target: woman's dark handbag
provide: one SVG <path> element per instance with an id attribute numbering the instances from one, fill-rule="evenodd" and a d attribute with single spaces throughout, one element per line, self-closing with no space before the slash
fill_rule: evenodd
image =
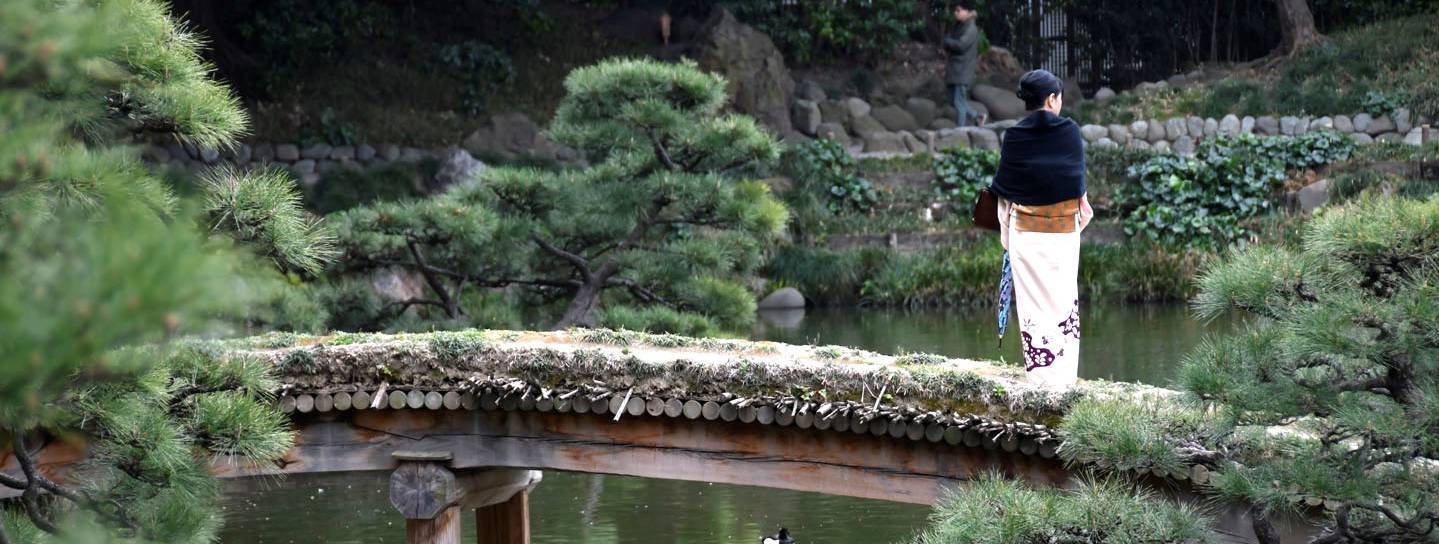
<path id="1" fill-rule="evenodd" d="M 1000 231 L 997 206 L 997 198 L 987 187 L 980 191 L 977 197 L 972 210 L 972 222 L 975 227 L 995 231 Z"/>

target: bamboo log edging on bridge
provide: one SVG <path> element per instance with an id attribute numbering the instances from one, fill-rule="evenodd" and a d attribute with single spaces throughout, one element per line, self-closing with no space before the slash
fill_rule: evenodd
<path id="1" fill-rule="evenodd" d="M 981 416 L 897 408 L 882 405 L 877 408 L 851 401 L 818 403 L 791 397 L 735 397 L 726 402 L 683 398 L 635 395 L 628 399 L 599 388 L 549 389 L 530 384 L 517 385 L 512 379 L 476 380 L 463 389 L 395 391 L 382 409 L 515 411 L 566 412 L 604 416 L 680 418 L 794 427 L 798 430 L 868 433 L 875 437 L 945 443 L 953 446 L 982 447 L 1050 459 L 1056 458 L 1059 437 L 1046 425 L 1021 422 L 1005 422 Z M 278 407 L 285 413 L 309 413 L 307 406 L 329 406 L 338 411 L 367 410 L 363 404 L 355 404 L 349 400 L 370 395 L 364 391 L 288 393 L 279 398 Z M 568 393 L 595 400 L 577 405 L 560 397 Z M 851 423 L 835 427 L 836 417 Z"/>

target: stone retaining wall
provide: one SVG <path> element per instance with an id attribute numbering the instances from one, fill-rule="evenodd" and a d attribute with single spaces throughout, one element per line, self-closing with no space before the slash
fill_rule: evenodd
<path id="1" fill-rule="evenodd" d="M 1219 135 L 1254 134 L 1264 136 L 1297 136 L 1316 130 L 1333 130 L 1350 135 L 1359 144 L 1378 142 L 1397 142 L 1421 146 L 1439 138 L 1426 119 L 1412 119 L 1408 111 L 1400 109 L 1394 116 L 1373 117 L 1367 114 L 1310 117 L 1239 116 L 1231 114 L 1219 119 L 1190 116 L 1136 121 L 1128 124 L 1082 125 L 1081 131 L 1086 144 L 1109 148 L 1150 149 L 1187 155 L 1193 153 L 1199 141 Z M 857 138 L 852 138 L 839 126 L 820 125 L 816 136 L 840 142 L 854 155 L 862 157 L 878 157 L 937 152 L 954 147 L 970 147 L 998 151 L 1004 130 L 1017 122 L 1009 119 L 979 127 L 948 128 L 936 130 L 889 131 L 878 128 L 868 130 Z"/>
<path id="2" fill-rule="evenodd" d="M 146 162 L 168 168 L 200 172 L 222 165 L 241 167 L 271 165 L 290 170 L 304 186 L 315 185 L 324 174 L 338 169 L 359 170 L 383 166 L 395 162 L 415 163 L 425 159 L 447 160 L 457 153 L 469 154 L 458 148 L 423 149 L 392 144 L 341 146 L 321 144 L 304 146 L 294 143 L 242 143 L 230 150 L 217 150 L 173 142 L 166 145 L 151 144 L 144 148 L 142 156 Z"/>
<path id="3" fill-rule="evenodd" d="M 1310 117 L 1239 116 L 1231 114 L 1219 119 L 1194 116 L 1144 120 L 1127 124 L 1085 125 L 1080 128 L 1086 143 L 1103 147 L 1137 149 L 1171 150 L 1180 154 L 1192 154 L 1198 141 L 1220 135 L 1256 134 L 1266 136 L 1298 136 L 1310 131 L 1332 130 L 1351 135 L 1360 145 L 1375 142 L 1400 142 L 1415 145 L 1421 145 L 1433 140 L 1427 119 L 1413 119 L 1408 110 L 1400 109 L 1392 116 L 1373 117 L 1367 114 Z"/>
<path id="4" fill-rule="evenodd" d="M 1192 154 L 1199 141 L 1219 135 L 1249 133 L 1272 136 L 1296 136 L 1315 130 L 1332 130 L 1351 135 L 1357 143 L 1392 142 L 1420 145 L 1439 140 L 1439 132 L 1429 127 L 1428 119 L 1414 118 L 1402 108 L 1392 116 L 1373 117 L 1367 114 L 1309 117 L 1239 116 L 1231 114 L 1219 119 L 1194 116 L 1141 120 L 1126 124 L 1084 125 L 1080 128 L 1086 144 L 1109 148 L 1144 149 Z M 337 170 L 363 170 L 397 162 L 416 163 L 425 159 L 438 160 L 441 182 L 447 184 L 484 166 L 463 148 L 453 146 L 429 149 L 390 144 L 333 146 L 322 144 L 303 146 L 296 143 L 243 143 L 230 150 L 206 149 L 174 142 L 165 145 L 151 144 L 143 149 L 143 159 L 152 164 L 196 172 L 220 165 L 243 167 L 270 164 L 291 171 L 304 186 L 317 184 L 326 173 Z M 883 157 L 937 152 L 958 146 L 998 151 L 1004 130 L 1017 121 L 1008 120 L 975 127 L 891 131 L 882 126 L 864 132 L 856 141 L 843 126 L 820 123 L 816 136 L 841 142 L 854 155 L 862 157 Z"/>

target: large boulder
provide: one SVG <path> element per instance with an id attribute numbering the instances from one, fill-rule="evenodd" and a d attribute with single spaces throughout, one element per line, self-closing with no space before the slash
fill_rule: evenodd
<path id="1" fill-rule="evenodd" d="M 865 134 L 861 136 L 864 142 L 863 151 L 866 153 L 908 153 L 908 147 L 900 134 L 893 132 L 878 131 Z"/>
<path id="2" fill-rule="evenodd" d="M 728 90 L 733 99 L 732 104 L 736 110 L 752 116 L 777 133 L 784 134 L 791 130 L 789 102 L 794 89 L 794 82 L 785 66 L 783 57 L 770 38 L 762 32 L 740 22 L 726 9 L 716 8 L 708 19 L 695 44 L 695 57 L 702 69 L 724 75 L 729 84 Z"/>
<path id="3" fill-rule="evenodd" d="M 1223 117 L 1218 124 L 1218 134 L 1229 136 L 1236 136 L 1241 133 L 1242 122 L 1236 115 L 1231 113 Z"/>
<path id="4" fill-rule="evenodd" d="M 1372 119 L 1365 131 L 1372 136 L 1377 135 L 1396 130 L 1396 124 L 1389 116 L 1385 115 Z"/>
<path id="5" fill-rule="evenodd" d="M 1022 118 L 1025 113 L 1024 102 L 1017 97 L 1013 91 L 1006 90 L 990 85 L 980 84 L 971 89 L 971 94 L 976 100 L 984 105 L 994 120 Z"/>
<path id="6" fill-rule="evenodd" d="M 1089 124 L 1090 125 L 1083 125 L 1080 129 L 1082 137 L 1088 142 L 1092 143 L 1100 139 L 1108 136 L 1108 130 L 1105 126 Z"/>
<path id="7" fill-rule="evenodd" d="M 931 151 L 928 143 L 925 138 L 922 138 L 914 133 L 905 131 L 900 133 L 901 138 L 910 153 L 926 153 Z"/>
<path id="8" fill-rule="evenodd" d="M 765 297 L 757 303 L 757 309 L 762 310 L 773 310 L 803 308 L 805 307 L 805 300 L 803 295 L 797 289 L 790 287 L 785 287 L 776 290 Z"/>
<path id="9" fill-rule="evenodd" d="M 834 100 L 826 100 L 818 103 L 823 123 L 837 123 L 843 125 L 847 125 L 851 119 L 848 108 L 842 102 Z"/>
<path id="10" fill-rule="evenodd" d="M 791 110 L 793 127 L 800 132 L 810 136 L 814 136 L 818 127 L 822 121 L 821 111 L 817 103 L 813 101 L 804 99 L 794 100 Z"/>
<path id="11" fill-rule="evenodd" d="M 976 79 L 987 81 L 994 85 L 1007 88 L 1015 88 L 1025 72 L 1011 52 L 1003 47 L 991 46 L 988 50 L 979 56 L 976 71 Z"/>
<path id="12" fill-rule="evenodd" d="M 1321 179 L 1302 188 L 1297 193 L 1297 199 L 1301 211 L 1307 214 L 1312 213 L 1328 201 L 1329 194 L 1328 179 Z"/>
<path id="13" fill-rule="evenodd" d="M 861 98 L 855 97 L 849 97 L 842 102 L 848 111 L 850 119 L 855 119 L 869 115 L 872 109 L 870 103 Z"/>
<path id="14" fill-rule="evenodd" d="M 866 116 L 855 118 L 851 124 L 851 131 L 857 135 L 863 137 L 869 134 L 888 131 L 884 125 L 871 116 Z"/>
<path id="15" fill-rule="evenodd" d="M 917 122 L 914 116 L 905 109 L 896 105 L 890 105 L 876 108 L 871 112 L 871 116 L 882 124 L 888 130 L 897 132 L 902 131 L 912 131 L 917 130 L 921 127 Z"/>
<path id="16" fill-rule="evenodd" d="M 473 155 L 493 155 L 509 158 L 517 156 L 537 156 L 536 147 L 550 147 L 546 138 L 544 144 L 538 141 L 544 138 L 541 128 L 525 114 L 516 112 L 493 115 L 487 123 L 474 131 L 463 142 L 463 148 Z"/>
<path id="17" fill-rule="evenodd" d="M 1279 135 L 1281 129 L 1279 120 L 1272 116 L 1262 116 L 1256 119 L 1255 130 L 1258 134 L 1269 136 Z"/>
<path id="18" fill-rule="evenodd" d="M 905 109 L 913 116 L 916 123 L 921 126 L 927 126 L 935 119 L 938 113 L 938 105 L 932 100 L 921 97 L 912 97 L 906 100 Z"/>
<path id="19" fill-rule="evenodd" d="M 799 98 L 816 102 L 826 100 L 827 96 L 822 86 L 812 80 L 805 80 L 797 87 L 796 96 Z"/>
<path id="20" fill-rule="evenodd" d="M 453 147 L 448 149 L 442 157 L 434 178 L 435 183 L 431 190 L 437 191 L 453 185 L 466 183 L 474 180 L 487 167 L 484 163 L 476 159 L 463 149 Z"/>
<path id="21" fill-rule="evenodd" d="M 959 128 L 949 128 L 938 131 L 936 146 L 936 151 L 960 147 L 970 147 L 970 141 L 969 132 Z"/>
<path id="22" fill-rule="evenodd" d="M 962 130 L 968 133 L 969 142 L 971 146 L 979 149 L 997 151 L 1000 143 L 998 135 L 995 131 L 987 128 L 973 127 L 963 127 Z"/>

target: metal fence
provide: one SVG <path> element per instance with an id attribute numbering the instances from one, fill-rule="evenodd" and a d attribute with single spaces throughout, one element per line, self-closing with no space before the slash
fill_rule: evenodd
<path id="1" fill-rule="evenodd" d="M 1081 86 L 1090 92 L 1102 85 L 1128 87 L 1140 81 L 1160 80 L 1197 63 L 1220 61 L 1243 61 L 1263 55 L 1277 42 L 1277 27 L 1270 2 L 1260 0 L 1117 0 L 990 0 L 982 23 L 992 43 L 1009 48 L 1026 68 L 1041 67 L 1064 77 L 1078 77 Z"/>

